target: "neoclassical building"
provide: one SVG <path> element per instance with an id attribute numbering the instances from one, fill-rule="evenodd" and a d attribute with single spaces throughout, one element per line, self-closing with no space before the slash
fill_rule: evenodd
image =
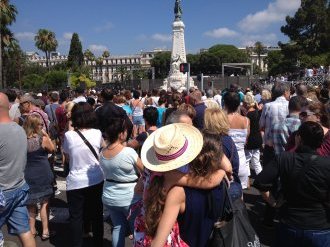
<path id="1" fill-rule="evenodd" d="M 265 61 L 265 59 L 268 55 L 268 52 L 273 51 L 280 50 L 280 48 L 278 47 L 265 46 L 264 49 L 264 53 L 260 54 L 260 66 L 259 63 L 258 54 L 254 52 L 254 47 L 247 47 L 239 48 L 237 49 L 246 51 L 247 49 L 251 52 L 249 54 L 251 62 L 251 63 L 256 65 L 259 66 L 262 72 L 267 72 L 268 70 L 268 65 Z"/>
<path id="2" fill-rule="evenodd" d="M 30 62 L 39 64 L 41 66 L 46 67 L 46 57 L 44 56 L 40 56 L 38 52 L 26 52 L 27 57 Z M 64 55 L 62 55 L 58 52 L 52 52 L 50 55 L 49 65 L 52 66 L 64 62 L 68 60 L 68 56 Z"/>
<path id="3" fill-rule="evenodd" d="M 115 56 L 111 55 L 108 57 L 102 57 L 98 59 L 94 60 L 89 60 L 86 58 L 84 58 L 84 63 L 91 67 L 91 75 L 92 79 L 99 82 L 106 83 L 118 81 L 129 78 L 133 80 L 134 70 L 149 70 L 151 67 L 151 61 L 154 57 L 156 53 L 165 51 L 169 50 L 154 49 L 153 51 L 141 51 L 139 54 L 133 55 Z M 28 60 L 33 63 L 37 63 L 41 66 L 46 67 L 46 59 L 44 56 L 40 56 L 37 52 L 27 52 Z M 68 56 L 64 56 L 57 52 L 51 53 L 49 62 L 50 66 L 67 61 Z"/>

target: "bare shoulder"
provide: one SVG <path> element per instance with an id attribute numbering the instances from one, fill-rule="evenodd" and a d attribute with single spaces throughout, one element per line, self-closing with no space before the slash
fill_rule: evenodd
<path id="1" fill-rule="evenodd" d="M 185 200 L 185 193 L 183 187 L 177 186 L 173 186 L 175 187 L 171 188 L 167 195 L 166 200 L 166 201 L 181 202 Z"/>

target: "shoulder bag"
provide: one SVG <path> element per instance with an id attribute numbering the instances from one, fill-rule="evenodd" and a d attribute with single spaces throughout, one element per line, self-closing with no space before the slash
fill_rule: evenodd
<path id="1" fill-rule="evenodd" d="M 88 141 L 82 134 L 78 129 L 75 129 L 75 131 L 81 138 L 88 147 L 93 154 L 97 160 L 99 160 L 99 156 L 97 154 L 95 150 L 92 146 Z"/>
<path id="2" fill-rule="evenodd" d="M 213 227 L 212 232 L 210 236 L 206 246 L 211 247 L 230 247 L 249 246 L 260 247 L 260 242 L 258 237 L 249 220 L 247 210 L 243 201 L 239 198 L 232 202 L 230 196 L 228 192 L 228 188 L 226 182 L 223 182 L 223 188 L 224 204 L 222 208 L 221 212 L 218 212 L 219 218 L 215 223 Z M 208 196 L 212 196 L 211 192 Z M 212 211 L 214 211 L 214 204 L 213 207 Z M 220 211 L 220 208 L 215 210 Z"/>

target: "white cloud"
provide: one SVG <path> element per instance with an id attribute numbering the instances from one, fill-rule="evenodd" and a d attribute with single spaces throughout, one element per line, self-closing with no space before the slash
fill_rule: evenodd
<path id="1" fill-rule="evenodd" d="M 65 32 L 63 35 L 63 38 L 66 40 L 71 40 L 72 38 L 73 33 L 69 32 Z"/>
<path id="2" fill-rule="evenodd" d="M 17 32 L 19 33 L 15 33 L 14 36 L 19 40 L 33 41 L 36 34 L 31 32 Z"/>
<path id="3" fill-rule="evenodd" d="M 225 28 L 220 28 L 205 32 L 204 35 L 209 36 L 215 38 L 219 38 L 234 37 L 238 35 L 238 33 L 236 31 L 228 29 L 229 28 L 223 27 Z"/>
<path id="4" fill-rule="evenodd" d="M 165 34 L 161 34 L 158 33 L 154 34 L 150 37 L 154 40 L 164 42 L 168 42 L 172 41 L 172 35 Z"/>
<path id="5" fill-rule="evenodd" d="M 267 33 L 269 34 L 264 34 L 246 35 L 242 35 L 240 36 L 241 44 L 243 47 L 248 46 L 252 46 L 258 41 L 262 42 L 264 45 L 269 46 L 277 45 L 278 39 L 277 35 L 274 33 Z"/>
<path id="6" fill-rule="evenodd" d="M 96 27 L 93 29 L 97 32 L 102 32 L 107 31 L 114 28 L 114 24 L 113 23 L 108 21 L 108 23 L 107 21 L 104 25 L 97 27 Z"/>
<path id="7" fill-rule="evenodd" d="M 106 47 L 108 46 L 101 45 L 94 44 L 90 45 L 89 45 L 88 49 L 89 49 L 93 52 L 97 53 L 102 52 L 106 50 L 110 50 Z"/>
<path id="8" fill-rule="evenodd" d="M 240 21 L 238 25 L 242 31 L 247 32 L 257 32 L 266 28 L 272 24 L 283 21 L 287 15 L 295 12 L 300 6 L 302 0 L 277 0 L 268 5 L 267 9 L 262 10 L 253 14 L 248 15 Z"/>

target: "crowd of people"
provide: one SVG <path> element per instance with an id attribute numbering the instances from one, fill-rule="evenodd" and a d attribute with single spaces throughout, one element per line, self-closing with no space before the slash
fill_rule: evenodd
<path id="1" fill-rule="evenodd" d="M 224 183 L 228 184 L 228 190 L 231 201 L 244 200 L 243 192 L 253 186 L 259 189 L 266 203 L 263 219 L 263 225 L 273 226 L 275 217 L 279 218 L 274 246 L 330 246 L 330 130 L 330 83 L 326 80 L 322 88 L 310 88 L 301 83 L 294 88 L 283 82 L 276 82 L 270 90 L 258 84 L 244 90 L 234 83 L 227 89 L 202 92 L 195 87 L 183 92 L 155 89 L 151 91 L 129 90 L 118 91 L 105 88 L 99 91 L 78 88 L 74 91 L 66 89 L 59 92 L 18 94 L 15 90 L 7 90 L 0 95 L 0 227 L 6 224 L 10 234 L 17 235 L 24 247 L 34 247 L 37 234 L 44 241 L 57 236 L 49 222 L 49 206 L 51 198 L 59 194 L 54 169 L 55 160 L 60 162 L 66 174 L 66 194 L 69 213 L 70 247 L 82 247 L 84 235 L 91 236 L 95 247 L 103 246 L 103 221 L 104 211 L 108 211 L 112 226 L 112 247 L 124 247 L 126 235 L 135 247 L 146 246 L 160 247 L 167 246 L 206 246 L 214 225 L 220 215 L 209 215 L 208 197 L 212 194 L 218 208 L 224 207 Z M 36 229 L 36 217 L 39 212 L 43 229 Z M 0 247 L 4 240 L 0 231 Z"/>

